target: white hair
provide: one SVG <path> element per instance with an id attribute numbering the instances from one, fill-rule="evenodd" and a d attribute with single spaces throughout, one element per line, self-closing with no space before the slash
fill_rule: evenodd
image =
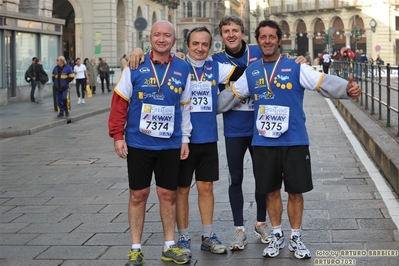
<path id="1" fill-rule="evenodd" d="M 64 56 L 59 56 L 58 59 L 63 61 L 65 65 L 67 64 L 66 60 Z"/>

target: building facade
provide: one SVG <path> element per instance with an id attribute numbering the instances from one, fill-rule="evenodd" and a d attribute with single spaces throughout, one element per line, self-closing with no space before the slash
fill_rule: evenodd
<path id="1" fill-rule="evenodd" d="M 0 64 L 0 105 L 4 105 L 11 101 L 29 101 L 30 86 L 24 79 L 24 74 L 34 56 L 42 59 L 45 70 L 49 75 L 56 64 L 57 55 L 63 55 L 68 59 L 98 57 L 105 57 L 111 67 L 119 67 L 119 61 L 123 54 L 130 52 L 135 47 L 141 47 L 145 50 L 149 49 L 149 37 L 151 25 L 158 20 L 167 20 L 176 25 L 176 12 L 180 0 L 106 0 L 0 0 L 0 59 L 6 64 Z M 51 95 L 52 91 L 50 83 L 45 89 L 45 96 Z"/>
<path id="2" fill-rule="evenodd" d="M 387 63 L 394 65 L 399 64 L 399 0 L 388 0 L 384 1 L 368 0 L 268 0 L 265 12 L 265 17 L 275 20 L 282 26 L 284 33 L 282 47 L 284 51 L 296 53 L 303 56 L 308 50 L 314 59 L 314 56 L 326 49 L 331 51 L 336 50 L 340 50 L 344 47 L 351 46 L 352 50 L 359 49 L 363 49 L 368 56 L 374 59 L 379 55 Z M 323 43 L 325 33 L 330 35 L 333 41 L 328 46 Z M 355 37 L 355 29 L 359 29 L 360 38 L 356 42 Z"/>

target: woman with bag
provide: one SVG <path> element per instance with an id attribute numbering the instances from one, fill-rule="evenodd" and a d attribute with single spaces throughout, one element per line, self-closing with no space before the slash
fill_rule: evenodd
<path id="1" fill-rule="evenodd" d="M 46 83 L 47 83 L 49 79 L 48 76 L 43 67 L 41 59 L 36 59 L 35 62 L 36 66 L 35 70 L 36 72 L 37 88 L 38 88 L 37 92 L 37 96 L 35 97 L 37 105 L 38 104 L 44 103 L 43 102 L 43 92 L 45 84 Z"/>
<path id="2" fill-rule="evenodd" d="M 78 104 L 83 103 L 81 104 L 85 104 L 85 99 L 84 101 L 86 87 L 86 83 L 88 80 L 88 76 L 86 66 L 81 64 L 81 60 L 82 59 L 78 58 L 76 60 L 76 65 L 75 65 L 73 70 L 74 70 L 76 81 L 76 88 L 78 99 Z M 80 88 L 81 86 L 82 98 L 80 95 Z"/>

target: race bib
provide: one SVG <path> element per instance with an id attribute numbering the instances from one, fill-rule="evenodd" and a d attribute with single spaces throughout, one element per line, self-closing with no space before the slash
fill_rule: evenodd
<path id="1" fill-rule="evenodd" d="M 190 112 L 212 112 L 212 96 L 211 85 L 209 81 L 192 81 L 191 84 L 191 91 L 192 93 L 190 105 Z"/>
<path id="2" fill-rule="evenodd" d="M 174 131 L 175 106 L 165 106 L 150 104 L 143 104 L 142 106 L 140 120 L 139 130 L 143 133 L 150 136 L 160 138 L 170 138 Z"/>
<path id="3" fill-rule="evenodd" d="M 232 108 L 232 110 L 239 111 L 254 111 L 254 101 L 251 97 L 247 97 L 247 98 L 241 100 L 241 102 Z M 231 88 L 234 83 L 235 82 L 230 82 L 230 86 Z"/>
<path id="4" fill-rule="evenodd" d="M 232 110 L 241 111 L 254 111 L 254 101 L 251 97 L 247 97 L 247 98 L 241 100 L 241 102 L 232 108 Z"/>
<path id="5" fill-rule="evenodd" d="M 289 107 L 282 106 L 268 105 L 260 105 L 258 111 L 256 122 L 256 126 L 259 133 L 261 135 L 268 138 L 278 138 L 289 129 Z"/>

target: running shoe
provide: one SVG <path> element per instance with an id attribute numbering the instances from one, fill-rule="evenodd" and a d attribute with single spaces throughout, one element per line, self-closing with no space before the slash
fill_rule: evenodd
<path id="1" fill-rule="evenodd" d="M 270 241 L 267 247 L 264 249 L 263 254 L 264 257 L 275 257 L 279 255 L 279 250 L 283 248 L 284 248 L 285 245 L 284 234 L 281 235 L 278 233 L 274 234 L 273 234 L 269 237 Z"/>
<path id="2" fill-rule="evenodd" d="M 185 264 L 190 262 L 191 258 L 186 254 L 176 245 L 173 245 L 168 248 L 163 247 L 161 259 L 164 261 L 172 261 L 177 264 Z"/>
<path id="3" fill-rule="evenodd" d="M 127 255 L 129 258 L 128 262 L 126 262 L 125 266 L 138 266 L 143 264 L 145 260 L 141 249 L 131 249 L 129 253 Z"/>
<path id="4" fill-rule="evenodd" d="M 240 250 L 244 250 L 247 243 L 247 236 L 246 232 L 241 229 L 236 229 L 234 235 L 230 244 L 229 248 L 232 252 L 233 250 L 237 251 Z"/>
<path id="5" fill-rule="evenodd" d="M 222 243 L 217 237 L 215 233 L 214 232 L 210 235 L 212 236 L 206 237 L 202 236 L 202 239 L 201 250 L 209 251 L 216 254 L 222 254 L 227 252 L 226 248 Z"/>
<path id="6" fill-rule="evenodd" d="M 186 237 L 185 235 L 181 235 L 179 240 L 176 245 L 187 255 L 191 258 L 192 254 L 190 248 L 190 244 L 191 240 Z"/>
<path id="7" fill-rule="evenodd" d="M 301 239 L 301 236 L 293 236 L 292 240 L 291 238 L 289 244 L 289 246 L 288 247 L 291 252 L 295 252 L 294 254 L 297 259 L 304 259 L 311 258 L 311 256 L 310 252 L 303 243 Z"/>
<path id="8" fill-rule="evenodd" d="M 254 230 L 254 235 L 255 233 L 256 238 L 260 239 L 262 243 L 268 244 L 270 241 L 269 235 L 268 234 L 268 230 L 269 232 L 268 226 L 266 222 L 262 222 L 260 223 L 256 223 Z"/>

